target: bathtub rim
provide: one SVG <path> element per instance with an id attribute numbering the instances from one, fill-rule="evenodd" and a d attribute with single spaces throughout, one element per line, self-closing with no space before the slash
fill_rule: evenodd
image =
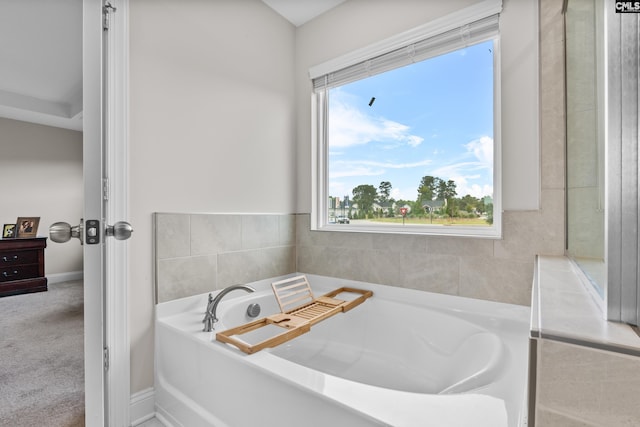
<path id="1" fill-rule="evenodd" d="M 462 315 L 489 315 L 496 318 L 510 321 L 525 322 L 528 330 L 531 316 L 531 308 L 526 306 L 455 295 L 438 293 L 399 286 L 380 284 L 308 273 L 297 272 L 247 283 L 256 289 L 256 292 L 271 292 L 271 282 L 303 274 L 307 276 L 315 293 L 320 294 L 330 291 L 340 286 L 340 282 L 346 282 L 355 287 L 373 287 L 374 295 L 381 297 L 388 300 L 420 307 L 427 306 L 438 311 L 453 311 Z M 155 304 L 155 318 L 159 319 L 193 310 L 202 311 L 203 317 L 206 305 L 206 299 L 209 293 L 216 295 L 223 289 L 216 289 L 204 293 L 176 299 Z M 220 302 L 221 306 L 230 301 L 244 298 L 253 294 L 231 293 Z M 334 286 L 329 282 L 337 282 Z M 442 310 L 443 305 L 448 309 Z"/>

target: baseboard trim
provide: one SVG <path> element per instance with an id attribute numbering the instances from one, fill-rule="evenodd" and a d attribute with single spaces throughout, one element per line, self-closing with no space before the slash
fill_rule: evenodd
<path id="1" fill-rule="evenodd" d="M 148 388 L 132 395 L 130 401 L 130 419 L 132 427 L 139 425 L 155 416 L 155 392 L 153 388 Z"/>
<path id="2" fill-rule="evenodd" d="M 50 274 L 46 275 L 48 284 L 52 284 L 64 282 L 68 281 L 81 280 L 83 279 L 83 271 L 75 271 L 71 272 L 62 273 L 54 274 Z"/>

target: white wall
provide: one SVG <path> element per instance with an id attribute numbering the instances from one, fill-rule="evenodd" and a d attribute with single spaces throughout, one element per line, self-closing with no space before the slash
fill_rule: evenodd
<path id="1" fill-rule="evenodd" d="M 0 117 L 0 185 L 2 189 L 0 200 L 0 224 L 15 223 L 18 216 L 35 216 L 41 218 L 38 232 L 38 236 L 48 236 L 48 228 L 53 222 L 64 221 L 76 226 L 82 216 L 83 208 L 82 143 L 82 132 L 17 121 Z M 82 271 L 82 249 L 80 243 L 76 240 L 63 244 L 57 244 L 48 240 L 45 255 L 45 275 L 51 275 Z"/>
<path id="2" fill-rule="evenodd" d="M 130 253 L 134 255 L 130 267 L 131 392 L 135 393 L 153 385 L 153 343 L 152 212 L 291 213 L 295 208 L 296 182 L 295 168 L 294 45 L 295 28 L 259 0 L 180 0 L 137 0 L 130 3 L 130 198 L 131 222 L 136 231 L 130 242 Z"/>

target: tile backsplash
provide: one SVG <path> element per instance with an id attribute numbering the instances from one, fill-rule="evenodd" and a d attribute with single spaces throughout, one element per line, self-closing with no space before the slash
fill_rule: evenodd
<path id="1" fill-rule="evenodd" d="M 179 213 L 154 213 L 155 259 L 155 301 L 158 303 L 219 289 L 238 283 L 245 283 L 265 278 L 296 272 L 296 216 L 292 214 L 201 214 Z"/>
<path id="2" fill-rule="evenodd" d="M 500 240 L 437 237 L 433 236 L 310 231 L 310 214 L 215 214 L 155 213 L 155 299 L 157 303 L 220 289 L 233 284 L 250 282 L 297 272 L 322 275 L 468 297 L 525 305 L 530 303 L 535 253 L 547 245 L 545 235 L 539 229 L 542 223 L 539 218 L 555 212 L 552 208 L 517 226 L 528 231 L 525 243 L 517 244 L 522 233 L 510 233 L 508 238 Z M 508 247 L 513 250 L 501 252 L 495 248 Z M 543 202 L 550 204 L 549 198 L 543 192 Z M 508 211 L 506 229 L 510 227 Z M 531 230 L 538 230 L 534 237 Z"/>

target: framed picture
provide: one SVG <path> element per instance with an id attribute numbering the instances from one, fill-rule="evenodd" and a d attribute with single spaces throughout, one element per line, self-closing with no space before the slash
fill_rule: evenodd
<path id="1" fill-rule="evenodd" d="M 14 238 L 16 237 L 16 224 L 4 224 L 3 229 L 2 237 L 3 239 Z"/>
<path id="2" fill-rule="evenodd" d="M 28 238 L 36 236 L 39 223 L 41 217 L 18 217 L 16 225 L 17 229 L 17 238 Z"/>

